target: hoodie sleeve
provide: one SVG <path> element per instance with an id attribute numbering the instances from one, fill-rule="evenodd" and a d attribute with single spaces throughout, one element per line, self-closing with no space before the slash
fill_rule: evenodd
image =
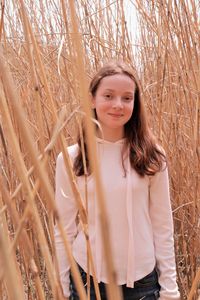
<path id="1" fill-rule="evenodd" d="M 61 152 L 58 156 L 56 164 L 55 189 L 55 199 L 57 207 L 68 241 L 69 241 L 71 245 L 77 233 L 76 217 L 78 212 L 78 210 L 70 185 L 68 176 L 66 171 L 62 153 Z M 63 291 L 65 297 L 69 297 L 70 294 L 69 289 L 69 275 L 70 265 L 65 250 L 63 241 L 56 223 L 54 230 L 55 244 L 58 263 L 60 279 Z"/>
<path id="2" fill-rule="evenodd" d="M 177 285 L 176 280 L 176 269 L 174 247 L 174 240 L 173 236 L 174 232 L 173 223 L 172 212 L 170 200 L 169 187 L 168 170 L 166 164 L 162 171 L 156 173 L 150 180 L 150 213 L 153 231 L 156 262 L 159 274 L 159 283 L 161 287 L 160 294 L 160 300 L 179 300 L 180 296 Z"/>

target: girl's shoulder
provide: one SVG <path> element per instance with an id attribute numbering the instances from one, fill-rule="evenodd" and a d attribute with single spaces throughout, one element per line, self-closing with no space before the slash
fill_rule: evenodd
<path id="1" fill-rule="evenodd" d="M 77 142 L 76 144 L 74 144 L 70 146 L 67 147 L 67 150 L 69 154 L 70 158 L 74 159 L 77 155 L 78 154 L 79 146 Z"/>
<path id="2" fill-rule="evenodd" d="M 79 147 L 78 143 L 71 145 L 67 147 L 67 151 L 71 160 L 73 161 L 77 155 L 78 153 Z M 57 161 L 63 161 L 63 154 L 64 153 L 60 152 L 57 157 Z"/>

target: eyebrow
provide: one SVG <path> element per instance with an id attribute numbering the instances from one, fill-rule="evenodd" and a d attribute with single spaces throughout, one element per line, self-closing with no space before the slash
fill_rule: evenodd
<path id="1" fill-rule="evenodd" d="M 127 91 L 125 91 L 124 94 L 128 94 L 133 95 L 134 91 L 133 92 Z M 110 92 L 114 92 L 116 90 L 110 89 L 105 89 L 105 92 L 109 91 Z"/>

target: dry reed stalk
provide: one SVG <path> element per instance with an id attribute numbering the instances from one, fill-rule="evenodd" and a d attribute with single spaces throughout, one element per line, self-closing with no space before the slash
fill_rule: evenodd
<path id="1" fill-rule="evenodd" d="M 5 4 L 3 0 L 1 3 L 1 12 L 0 27 L 0 41 L 1 41 L 3 29 L 4 19 L 4 14 Z"/>
<path id="2" fill-rule="evenodd" d="M 45 73 L 43 69 L 39 54 L 38 49 L 37 51 L 37 46 L 35 42 L 33 34 L 31 32 L 30 23 L 29 25 L 29 30 L 31 34 L 31 36 L 34 46 L 35 49 L 37 54 L 37 58 L 39 59 L 39 65 L 41 69 L 43 76 L 44 81 L 47 88 L 47 94 L 50 95 L 47 82 L 46 79 Z M 83 220 L 83 224 L 86 224 L 86 217 L 84 211 L 84 210 L 81 203 L 80 195 L 78 192 L 78 198 L 76 197 L 78 199 L 78 203 L 80 214 L 81 219 Z M 67 163 L 67 169 L 71 169 L 70 164 L 70 163 L 68 156 L 65 160 Z M 55 115 L 55 109 L 53 103 L 53 101 L 51 101 L 52 106 L 54 115 Z M 77 193 L 77 189 L 75 186 L 75 188 L 72 189 L 75 190 L 75 196 Z M 72 267 L 72 273 L 74 276 L 74 269 L 76 269 Z M 76 182 L 75 181 L 72 176 L 69 178 L 72 178 L 72 182 Z M 25 14 L 23 10 L 24 19 L 25 18 Z M 97 288 L 97 284 L 95 284 L 96 289 Z M 97 292 L 97 296 L 99 294 L 98 290 Z M 76 274 L 75 281 L 76 283 L 76 278 L 77 276 Z M 62 148 L 65 149 L 67 148 L 65 147 Z M 80 283 L 78 286 L 80 287 Z M 64 153 L 65 150 L 63 150 Z M 91 255 L 91 250 L 90 253 Z M 93 270 L 94 272 L 94 267 Z M 66 156 L 65 154 L 64 156 Z M 74 187 L 74 185 L 72 186 Z M 92 259 L 91 257 L 90 259 Z M 93 266 L 93 263 L 92 264 Z M 95 276 L 94 277 L 95 279 Z"/>
<path id="3" fill-rule="evenodd" d="M 91 247 L 89 239 L 88 230 L 88 225 L 87 220 L 80 215 L 81 222 L 82 228 L 83 226 L 83 231 L 85 235 L 87 248 L 87 296 L 88 300 L 90 299 L 90 264 L 93 277 L 94 284 L 97 300 L 101 300 L 100 295 L 98 283 L 97 281 L 95 269 L 92 254 Z M 82 130 L 79 118 L 76 118 L 81 138 L 81 144 L 83 155 L 84 170 L 86 171 L 86 165 L 84 149 L 83 140 Z M 63 17 L 64 17 L 66 30 L 68 33 L 68 29 L 66 15 L 66 7 L 64 1 L 61 1 Z M 87 180 L 85 180 L 86 185 L 85 186 L 85 191 L 86 211 L 86 216 L 88 211 L 87 209 L 88 205 L 87 204 Z M 69 36 L 68 34 L 69 48 L 69 56 L 72 60 L 72 55 Z"/>
<path id="4" fill-rule="evenodd" d="M 60 115 L 60 119 L 59 117 L 57 123 L 55 126 L 54 131 L 52 135 L 51 139 L 44 149 L 44 153 L 48 154 L 49 151 L 51 151 L 55 144 L 58 135 L 66 124 L 68 123 L 71 118 L 76 112 L 72 112 L 70 116 L 65 120 L 64 119 L 66 116 L 66 112 L 64 109 L 61 117 Z M 21 181 L 14 191 L 11 196 L 11 199 L 14 199 L 21 190 L 22 186 L 22 185 Z M 34 166 L 32 166 L 28 171 L 26 176 L 29 178 L 32 174 L 34 170 Z M 40 154 L 37 159 L 40 161 L 44 158 L 42 154 Z"/>
<path id="5" fill-rule="evenodd" d="M 13 257 L 10 253 L 8 253 L 7 249 L 9 249 L 9 244 L 6 240 L 7 233 L 4 232 L 2 227 L 1 226 L 0 233 L 1 233 L 0 240 L 1 260 L 4 261 L 2 265 L 5 279 L 5 283 L 7 288 L 8 296 L 9 294 L 9 299 L 13 300 L 16 299 L 23 299 L 24 297 L 23 290 L 23 286 L 19 284 L 21 278 L 19 275 L 19 269 L 17 273 L 17 265 Z"/>
<path id="6" fill-rule="evenodd" d="M 27 218 L 27 213 L 30 214 L 29 208 L 27 204 L 27 209 L 26 209 L 22 218 L 19 218 L 18 213 L 14 205 L 13 201 L 11 201 L 11 197 L 9 195 L 8 191 L 6 190 L 6 186 L 5 182 L 1 176 L 0 174 L 0 182 L 2 189 L 3 198 L 9 210 L 12 217 L 14 223 L 17 229 L 21 234 L 20 238 L 19 245 L 21 244 L 25 250 L 25 254 L 28 260 L 28 263 L 34 279 L 39 296 L 39 299 L 43 300 L 44 298 L 45 300 L 43 289 L 42 291 L 42 286 L 40 281 L 37 267 L 34 260 L 34 253 L 28 236 L 27 233 L 23 227 L 22 227 Z M 11 249 L 12 249 L 16 246 L 12 245 L 15 244 L 19 233 L 16 233 L 15 238 L 12 244 Z"/>
<path id="7" fill-rule="evenodd" d="M 15 101 L 15 97 L 12 92 L 12 88 L 9 82 L 5 76 L 9 74 L 2 74 L 5 75 L 3 78 L 5 86 L 8 86 L 8 92 L 10 92 L 10 97 L 13 101 L 13 105 L 16 104 L 14 107 L 18 116 L 18 121 L 25 139 L 27 147 L 29 150 L 35 166 L 37 172 L 38 167 L 38 175 L 40 179 L 43 184 L 49 199 L 49 204 L 51 204 L 51 208 L 56 214 L 58 226 L 60 230 L 62 235 L 65 239 L 65 242 L 64 242 L 71 264 L 72 273 L 75 278 L 77 284 L 77 288 L 82 300 L 86 298 L 85 293 L 80 279 L 80 275 L 74 261 L 69 248 L 63 229 L 57 214 L 53 198 L 53 193 L 47 179 L 43 169 L 42 169 L 40 164 L 39 164 L 37 159 L 37 155 L 35 155 L 35 150 L 33 146 L 34 143 L 32 141 L 26 126 L 24 126 L 24 119 L 20 110 L 17 106 L 17 101 Z M 51 283 L 51 285 L 53 292 L 55 298 L 56 296 L 56 288 L 57 290 L 56 284 L 57 280 L 52 278 L 54 273 L 50 262 L 50 258 L 47 251 L 46 256 L 43 252 L 43 255 L 46 261 L 47 265 L 49 278 Z M 45 82 L 46 90 L 51 98 L 45 73 L 39 55 L 37 57 L 39 60 L 39 64 L 41 68 L 44 82 Z M 43 234 L 42 227 L 40 227 L 39 233 L 41 248 L 43 250 L 42 244 L 46 244 L 45 240 L 45 236 Z M 37 49 L 36 43 L 34 42 L 34 38 L 32 34 L 32 38 L 34 43 L 35 49 Z M 54 105 L 52 99 L 51 101 L 52 106 L 54 109 L 54 116 L 55 114 L 55 110 Z M 81 200 L 79 200 L 79 206 L 81 206 Z M 5 69 L 5 66 L 2 65 L 2 69 Z M 30 25 L 29 26 L 29 32 L 31 32 Z M 65 151 L 66 147 L 62 147 L 65 149 L 62 151 Z M 38 55 L 40 53 L 36 50 Z M 36 225 L 39 226 L 40 223 Z M 10 80 L 12 82 L 11 77 Z M 85 210 L 81 210 L 82 212 Z M 25 12 L 24 15 L 25 17 Z M 69 162 L 69 157 L 68 160 Z M 70 163 L 69 164 L 70 167 Z"/>
<path id="8" fill-rule="evenodd" d="M 50 261 L 50 257 L 48 253 L 48 251 L 44 252 L 43 252 L 44 246 L 41 246 L 46 244 L 45 240 L 45 236 L 44 236 L 42 227 L 36 211 L 33 202 L 31 204 L 32 208 L 33 209 L 31 209 L 34 214 L 34 218 L 36 219 L 38 230 L 38 239 L 39 237 L 42 252 L 47 265 L 47 268 L 51 285 L 55 299 L 56 299 L 58 295 L 58 297 L 61 297 L 59 290 L 58 289 L 58 294 L 57 293 L 58 285 L 56 288 L 57 279 L 53 276 L 54 272 L 53 269 L 52 264 Z M 86 299 L 84 294 L 82 285 L 80 280 L 80 276 L 74 262 L 71 262 L 72 266 L 72 269 L 76 277 L 77 283 L 78 281 L 78 285 L 77 287 L 81 296 L 81 299 Z M 34 149 L 35 148 L 31 149 L 32 142 L 30 141 L 30 137 L 28 133 L 25 127 L 23 121 L 21 124 L 24 131 L 25 137 L 26 140 L 29 141 L 29 147 L 36 163 L 38 166 L 37 157 L 36 155 L 35 157 Z M 67 252 L 70 259 L 73 260 L 73 256 L 69 254 L 70 250 L 70 249 L 67 242 L 66 241 L 66 237 L 65 239 L 65 247 L 67 248 Z M 50 186 L 47 186 L 47 190 L 49 195 L 49 199 L 51 199 L 53 204 L 54 203 L 52 198 L 53 192 L 51 195 L 51 190 Z M 58 225 L 63 237 L 65 238 L 65 234 L 62 227 L 58 219 Z M 14 94 L 12 94 L 12 90 L 11 85 L 8 84 L 9 88 L 7 90 L 11 92 L 12 96 L 10 94 L 10 96 L 14 102 Z M 43 173 L 44 177 L 40 180 L 44 183 L 42 184 L 47 184 L 47 179 Z M 19 121 L 20 123 L 22 118 L 23 120 L 22 114 L 21 116 L 20 107 L 18 111 L 20 117 Z M 30 190 L 28 188 L 29 196 L 30 197 L 32 197 Z M 10 140 L 14 139 L 14 137 L 12 133 L 12 137 Z M 21 159 L 21 166 L 23 165 L 23 161 Z M 26 178 L 23 178 L 22 182 L 24 182 Z M 4 78 L 5 80 L 5 87 L 6 85 L 6 78 Z M 14 148 L 15 150 L 17 146 L 15 144 Z M 9 119 L 7 115 L 7 123 Z M 24 170 L 24 174 L 28 172 Z M 1 70 L 3 73 L 3 66 Z M 41 166 L 38 168 L 41 169 Z M 12 82 L 11 78 L 10 82 Z M 15 151 L 18 152 L 19 155 L 19 151 Z M 29 187 L 25 185 L 27 188 Z M 12 131 L 11 127 L 10 130 Z"/>
<path id="9" fill-rule="evenodd" d="M 172 201 L 174 209 L 176 249 L 179 284 L 183 300 L 186 298 L 196 272 L 198 277 L 199 258 L 197 254 L 200 246 L 199 235 L 199 196 L 200 192 L 199 183 L 199 87 L 200 76 L 199 69 L 199 54 L 200 44 L 197 31 L 199 26 L 195 1 L 191 1 L 191 6 L 185 1 L 176 2 L 170 1 L 164 1 L 162 4 L 158 1 L 146 4 L 144 1 L 137 1 L 137 8 L 141 15 L 140 24 L 143 50 L 141 63 L 146 67 L 143 70 L 143 81 L 147 87 L 145 92 L 146 102 L 153 116 L 152 122 L 164 146 L 167 151 L 170 163 Z M 197 287 L 197 281 L 196 278 L 190 296 L 194 300 Z"/>
<path id="10" fill-rule="evenodd" d="M 74 48 L 76 50 L 76 54 L 77 64 L 76 62 L 77 71 L 75 75 L 79 82 L 80 88 L 80 97 L 83 108 L 85 112 L 86 120 L 86 136 L 91 163 L 96 185 L 97 198 L 97 202 L 99 207 L 100 215 L 101 233 L 104 244 L 104 252 L 106 261 L 108 276 L 109 284 L 107 287 L 108 298 L 111 300 L 113 298 L 117 300 L 122 298 L 116 284 L 116 279 L 114 276 L 114 267 L 112 257 L 112 250 L 110 242 L 108 227 L 107 215 L 105 207 L 105 203 L 102 184 L 101 181 L 97 161 L 96 146 L 94 136 L 94 127 L 91 120 L 91 105 L 87 100 L 88 96 L 87 87 L 87 83 L 84 76 L 85 71 L 83 59 L 84 55 L 80 35 L 78 29 L 78 25 L 76 21 L 76 14 L 74 5 L 73 1 L 69 1 L 70 7 L 72 28 L 75 35 L 76 35 L 73 40 Z"/>
<path id="11" fill-rule="evenodd" d="M 5 216 L 1 216 L 0 237 L 0 257 L 1 267 L 6 280 L 6 284 L 8 293 L 11 300 L 18 299 L 23 299 L 24 295 L 24 291 L 19 273 L 19 269 L 17 268 L 17 264 L 14 257 L 12 252 L 7 250 L 10 249 L 10 242 L 8 234 L 8 230 Z M 2 206 L 2 202 L 0 198 L 0 206 Z"/>
<path id="12" fill-rule="evenodd" d="M 43 65 L 41 60 L 36 42 L 30 26 L 30 23 L 29 25 L 29 30 L 34 47 L 35 53 L 36 53 L 37 61 L 39 62 L 39 66 L 46 91 L 49 99 L 50 99 L 51 109 L 55 122 L 57 119 L 55 105 L 53 101 L 49 87 Z M 64 153 L 64 159 L 66 163 L 67 169 L 67 170 L 71 170 L 71 174 L 70 178 L 73 185 L 73 190 L 76 196 L 75 198 L 77 199 L 80 213 L 84 223 L 86 219 L 85 210 L 83 207 L 81 198 L 77 188 L 73 183 L 74 181 L 75 183 L 74 176 L 72 173 L 72 169 L 71 164 L 69 157 L 66 152 L 66 144 L 61 136 L 62 149 Z M 51 201 L 51 209 L 56 212 L 55 202 L 54 204 L 53 196 L 53 192 L 51 189 L 50 185 L 46 185 L 46 181 L 44 180 L 45 176 L 41 169 L 37 159 L 34 154 L 34 149 L 31 148 L 33 147 L 29 147 L 29 149 L 34 157 L 34 161 L 35 165 L 37 165 L 39 169 L 39 171 L 38 175 L 43 182 L 44 182 L 49 201 Z M 29 135 L 27 130 L 26 133 L 26 137 L 28 140 Z M 24 14 L 24 19 L 25 17 L 28 23 L 28 21 L 27 17 L 25 15 L 25 11 Z M 43 174 L 43 180 L 40 175 L 42 172 Z M 30 146 L 34 142 L 29 142 Z"/>
<path id="13" fill-rule="evenodd" d="M 31 36 L 35 51 L 37 55 L 37 59 L 39 60 L 39 65 L 43 78 L 45 84 L 44 85 L 46 88 L 47 95 L 50 96 L 51 101 L 51 105 L 54 117 L 55 119 L 56 117 L 55 108 L 53 102 L 49 89 L 48 84 L 45 73 L 44 68 L 43 68 L 39 53 L 35 40 L 29 23 L 29 31 L 31 34 Z M 72 274 L 73 274 L 75 281 L 77 284 L 77 288 L 79 292 L 81 299 L 85 299 L 85 296 L 80 279 L 80 277 L 78 273 L 78 269 L 76 267 L 71 254 L 68 253 L 70 252 L 69 247 L 65 240 L 65 246 L 67 250 L 68 255 L 70 259 L 71 263 Z M 82 206 L 82 202 L 81 201 L 80 196 L 78 193 L 78 198 L 76 197 L 78 200 L 78 204 L 80 208 L 81 217 L 82 215 L 83 217 L 83 221 L 85 218 L 84 214 L 85 216 L 84 210 Z M 65 160 L 67 163 L 68 169 L 70 168 L 70 164 L 68 156 Z M 63 143 L 63 152 L 64 152 L 66 148 Z M 60 229 L 63 234 L 64 237 L 64 231 Z M 61 226 L 59 223 L 58 227 L 61 228 Z M 25 18 L 25 14 L 24 12 L 24 16 Z M 77 190 L 76 187 L 75 190 Z M 59 222 L 59 220 L 56 221 Z"/>
<path id="14" fill-rule="evenodd" d="M 195 295 L 198 288 L 198 285 L 200 281 L 200 268 L 199 268 L 192 283 L 192 286 L 187 299 L 190 300 L 194 299 L 194 295 Z"/>
<path id="15" fill-rule="evenodd" d="M 37 296 L 39 300 L 44 300 L 46 299 L 45 296 L 43 289 L 42 284 L 40 280 L 39 276 L 35 276 L 37 277 L 34 277 L 36 292 L 37 290 Z M 59 298 L 57 299 L 63 299 L 61 298 L 57 297 Z"/>
<path id="16" fill-rule="evenodd" d="M 22 10 L 20 10 L 20 11 L 22 15 L 23 26 L 25 33 L 24 35 L 26 40 L 28 53 L 28 57 L 30 64 L 30 69 L 31 75 L 33 82 L 34 92 L 34 96 L 36 104 L 36 110 L 38 118 L 38 128 L 40 133 L 40 137 L 39 144 L 40 145 L 39 149 L 43 152 L 45 147 L 44 133 L 43 128 L 43 121 L 41 103 L 39 93 L 39 84 L 36 72 L 32 50 L 30 45 L 31 43 L 28 30 L 27 20 L 25 16 L 24 7 L 23 2 L 21 2 Z"/>
<path id="17" fill-rule="evenodd" d="M 38 237 L 43 255 L 46 262 L 49 278 L 51 283 L 52 289 L 55 299 L 57 294 L 57 288 L 59 290 L 56 277 L 55 277 L 51 260 L 49 252 L 46 247 L 41 245 L 46 245 L 45 239 L 46 240 L 41 223 L 34 201 L 34 196 L 31 190 L 29 181 L 25 175 L 27 172 L 17 141 L 8 112 L 7 104 L 5 100 L 4 95 L 1 94 L 1 107 L 3 116 L 7 125 L 9 137 L 10 144 L 12 145 L 13 151 L 13 156 L 14 156 L 19 177 L 23 183 L 27 193 L 27 200 L 30 204 L 32 213 L 35 219 Z M 29 142 L 30 148 L 32 147 L 29 133 L 26 127 L 22 121 L 24 119 L 15 95 L 12 84 L 12 80 L 8 73 L 3 60 L 2 54 L 1 53 L 0 62 L 1 70 L 1 74 L 4 85 L 6 92 L 9 96 L 9 98 L 12 102 L 13 106 L 15 106 L 15 112 L 19 114 L 19 119 L 17 120 L 21 123 L 24 130 L 25 138 Z M 42 169 L 44 178 L 43 181 L 46 182 L 46 178 Z M 33 147 L 32 152 L 35 157 L 35 150 Z"/>

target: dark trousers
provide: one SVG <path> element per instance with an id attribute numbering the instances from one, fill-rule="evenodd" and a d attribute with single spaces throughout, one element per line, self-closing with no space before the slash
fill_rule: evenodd
<path id="1" fill-rule="evenodd" d="M 143 278 L 139 280 L 134 283 L 134 288 L 128 288 L 125 284 L 121 286 L 124 300 L 155 300 L 159 298 L 159 294 L 160 286 L 158 282 L 158 276 L 156 271 L 155 268 L 152 272 Z M 70 275 L 70 289 L 71 293 L 70 300 L 77 300 L 81 299 L 79 297 L 74 283 L 71 274 Z M 101 298 L 101 300 L 106 300 L 108 299 L 106 295 L 106 284 L 102 282 L 99 283 L 99 287 Z M 87 293 L 87 275 L 85 271 L 79 266 L 79 269 L 81 276 L 83 284 Z M 96 300 L 94 285 L 93 280 L 91 275 L 90 278 L 90 299 L 92 300 Z"/>

